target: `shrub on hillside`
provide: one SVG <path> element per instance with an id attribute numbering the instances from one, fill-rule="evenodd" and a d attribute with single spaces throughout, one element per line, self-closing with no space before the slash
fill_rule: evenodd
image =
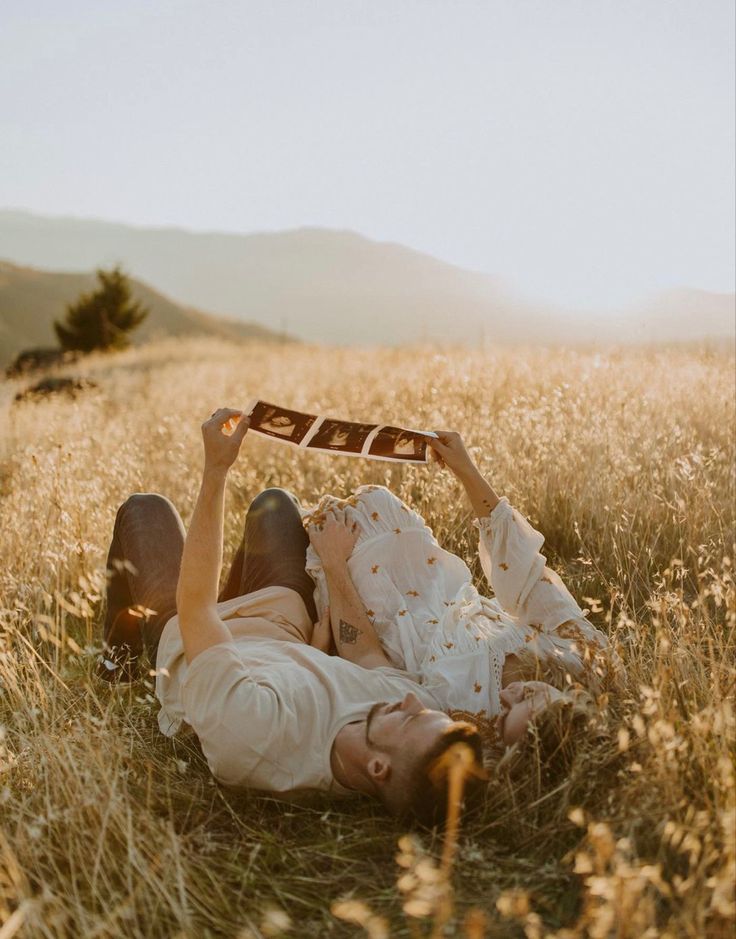
<path id="1" fill-rule="evenodd" d="M 76 302 L 67 306 L 65 322 L 54 321 L 54 328 L 62 350 L 86 351 L 123 349 L 130 344 L 129 333 L 141 324 L 150 311 L 139 301 L 133 301 L 130 281 L 118 266 L 110 270 L 98 269 L 96 273 L 99 281 L 99 288 L 91 293 L 82 294 Z"/>

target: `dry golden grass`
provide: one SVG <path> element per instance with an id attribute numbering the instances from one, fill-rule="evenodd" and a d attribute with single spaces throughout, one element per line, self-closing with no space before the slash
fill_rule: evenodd
<path id="1" fill-rule="evenodd" d="M 191 341 L 162 343 L 108 358 L 91 357 L 77 369 L 100 384 L 78 398 L 12 405 L 16 384 L 0 386 L 0 937 L 286 936 L 423 935 L 440 839 L 402 840 L 397 869 L 395 855 L 401 832 L 372 805 L 333 806 L 321 797 L 299 808 L 251 793 L 232 795 L 214 784 L 197 750 L 158 736 L 150 682 L 116 688 L 99 685 L 91 675 L 99 633 L 105 554 L 116 507 L 132 491 L 160 491 L 171 497 L 187 522 L 200 477 L 199 421 L 220 405 L 242 406 L 254 395 L 342 416 L 462 430 L 491 481 L 547 535 L 547 554 L 596 622 L 611 634 L 626 665 L 626 688 L 606 705 L 614 742 L 588 747 L 565 784 L 552 794 L 491 784 L 487 809 L 466 825 L 455 857 L 453 934 L 473 936 L 732 936 L 736 866 L 734 763 L 734 361 L 727 355 L 679 350 L 595 352 L 446 350 L 331 351 L 308 347 L 237 346 Z M 249 437 L 228 488 L 227 550 L 233 551 L 248 501 L 266 485 L 285 485 L 307 502 L 327 491 L 342 495 L 362 482 L 384 482 L 423 513 L 444 545 L 467 559 L 480 577 L 469 513 L 456 484 L 441 472 L 301 452 Z"/>

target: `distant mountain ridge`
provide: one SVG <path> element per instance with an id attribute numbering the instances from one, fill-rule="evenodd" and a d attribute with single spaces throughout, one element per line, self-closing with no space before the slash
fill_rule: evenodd
<path id="1" fill-rule="evenodd" d="M 187 231 L 174 228 L 144 228 L 103 221 L 44 217 L 21 211 L 0 210 L 0 256 L 25 264 L 61 270 L 85 270 L 121 262 L 132 275 L 145 281 L 177 302 L 238 319 L 247 319 L 277 332 L 285 331 L 306 340 L 348 344 L 358 343 L 391 344 L 429 340 L 475 343 L 482 339 L 503 342 L 551 343 L 647 341 L 654 330 L 660 341 L 731 337 L 734 331 L 733 296 L 693 291 L 667 315 L 656 302 L 623 312 L 617 317 L 589 317 L 523 301 L 509 293 L 501 281 L 488 275 L 463 269 L 398 244 L 373 241 L 354 232 L 307 228 L 274 233 L 238 234 Z"/>
<path id="2" fill-rule="evenodd" d="M 0 367 L 6 366 L 18 352 L 31 347 L 57 345 L 52 321 L 63 318 L 66 305 L 98 284 L 93 272 L 79 274 L 50 272 L 21 266 L 0 260 Z M 210 335 L 233 339 L 254 338 L 268 340 L 278 336 L 260 326 L 211 316 L 193 308 L 180 306 L 138 280 L 132 279 L 134 297 L 141 300 L 150 310 L 150 315 L 132 335 L 133 342 L 144 341 L 158 334 L 178 336 L 191 335 Z"/>
<path id="3" fill-rule="evenodd" d="M 660 336 L 666 333 L 670 341 L 695 341 L 700 337 L 721 337 L 732 340 L 736 325 L 736 298 L 734 294 L 713 292 L 689 287 L 679 287 L 663 291 L 649 298 L 637 311 L 635 340 L 654 342 Z"/>
<path id="4" fill-rule="evenodd" d="M 353 232 L 305 228 L 287 232 L 244 235 L 190 232 L 170 228 L 152 229 L 79 219 L 51 219 L 18 212 L 0 212 L 0 256 L 52 269 L 75 270 L 120 262 L 132 273 L 178 301 L 228 316 L 252 320 L 274 330 L 285 330 L 303 339 L 340 343 L 398 343 L 434 338 L 477 341 L 483 330 L 492 331 L 495 318 L 503 326 L 501 340 L 522 341 L 531 310 L 514 329 L 514 309 L 500 295 L 499 285 L 486 275 L 467 272 L 403 246 L 375 242 Z"/>

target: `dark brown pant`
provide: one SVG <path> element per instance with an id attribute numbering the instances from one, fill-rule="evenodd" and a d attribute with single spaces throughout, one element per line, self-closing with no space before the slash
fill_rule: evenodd
<path id="1" fill-rule="evenodd" d="M 118 510 L 107 560 L 108 580 L 104 640 L 108 650 L 127 646 L 131 655 L 136 656 L 145 648 L 154 666 L 159 639 L 165 624 L 176 612 L 176 591 L 185 536 L 182 520 L 172 502 L 162 495 L 138 493 L 130 496 Z M 289 587 L 300 594 L 313 621 L 317 619 L 313 597 L 314 583 L 305 570 L 308 537 L 302 525 L 297 497 L 283 489 L 271 488 L 260 493 L 251 503 L 246 516 L 243 537 L 218 600 L 227 600 L 272 585 Z M 128 609 L 138 607 L 132 615 Z"/>

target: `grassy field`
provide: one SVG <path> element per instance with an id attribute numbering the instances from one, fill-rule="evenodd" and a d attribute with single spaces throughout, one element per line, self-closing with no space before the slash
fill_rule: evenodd
<path id="1" fill-rule="evenodd" d="M 164 937 L 359 936 L 365 931 L 332 915 L 333 902 L 352 898 L 368 905 L 349 907 L 374 936 L 426 936 L 431 925 L 416 897 L 430 862 L 442 848 L 440 837 L 403 842 L 398 866 L 397 843 L 404 832 L 370 804 L 332 805 L 320 797 L 297 807 L 251 793 L 231 794 L 214 784 L 196 746 L 159 737 L 150 680 L 118 689 L 99 684 L 92 674 L 101 620 L 105 554 L 117 505 L 133 491 L 160 491 L 173 499 L 187 523 L 200 478 L 200 422 L 218 405 L 242 406 L 253 396 L 345 417 L 460 430 L 493 482 L 546 536 L 546 553 L 595 622 L 612 636 L 626 667 L 625 689 L 598 702 L 611 729 L 607 742 L 585 750 L 564 786 L 546 795 L 529 785 L 512 792 L 492 780 L 484 813 L 465 826 L 453 874 L 455 908 L 446 935 L 491 936 L 694 937 L 734 935 L 736 862 L 734 754 L 734 360 L 725 354 L 677 349 L 600 352 L 438 349 L 355 351 L 170 341 L 109 357 L 91 357 L 75 369 L 99 384 L 76 398 L 12 404 L 17 384 L 0 384 L 0 937 Z M 247 503 L 266 485 L 285 485 L 309 503 L 325 491 L 343 495 L 362 482 L 386 483 L 421 512 L 445 546 L 467 559 L 479 579 L 475 537 L 459 487 L 442 471 L 300 452 L 250 436 L 229 481 L 225 554 L 233 552 Z"/>

